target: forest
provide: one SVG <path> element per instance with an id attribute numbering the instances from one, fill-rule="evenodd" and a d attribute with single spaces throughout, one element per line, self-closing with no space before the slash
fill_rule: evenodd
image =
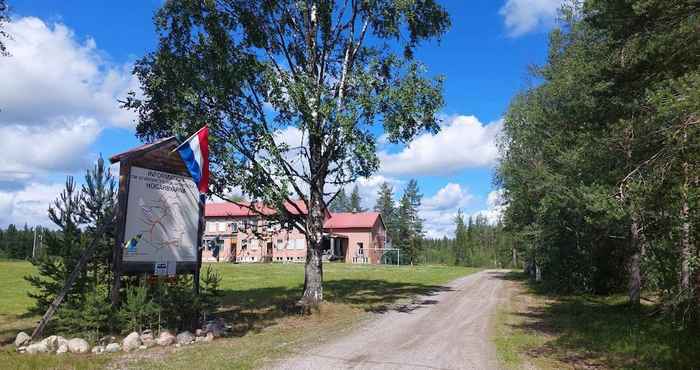
<path id="1" fill-rule="evenodd" d="M 631 306 L 639 305 L 645 298 L 659 304 L 682 325 L 698 321 L 700 302 L 700 261 L 696 243 L 698 236 L 698 198 L 700 145 L 700 3 L 693 1 L 593 1 L 566 6 L 561 13 L 562 27 L 551 32 L 548 57 L 544 64 L 532 68 L 531 85 L 513 99 L 505 118 L 497 180 L 504 190 L 507 207 L 504 216 L 504 226 L 518 241 L 518 252 L 541 271 L 543 285 L 556 292 L 606 294 L 626 291 Z"/>

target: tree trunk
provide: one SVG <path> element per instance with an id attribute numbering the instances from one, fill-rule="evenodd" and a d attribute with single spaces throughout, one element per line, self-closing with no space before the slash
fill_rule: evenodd
<path id="1" fill-rule="evenodd" d="M 680 237 L 681 266 L 680 287 L 683 292 L 688 292 L 690 288 L 690 278 L 691 270 L 690 266 L 691 252 L 691 243 L 688 196 L 689 186 L 689 165 L 687 161 L 682 164 L 683 176 L 683 183 L 681 186 L 681 199 L 680 220 L 681 224 Z"/>
<path id="2" fill-rule="evenodd" d="M 322 203 L 322 192 L 312 188 L 309 203 L 309 214 L 307 218 L 307 252 L 305 270 L 304 292 L 300 303 L 305 306 L 315 306 L 323 301 L 323 290 L 322 283 L 323 279 L 322 258 L 322 247 L 323 229 L 324 213 Z"/>
<path id="3" fill-rule="evenodd" d="M 628 266 L 629 278 L 628 287 L 629 303 L 632 305 L 639 305 L 642 284 L 641 271 L 641 262 L 645 252 L 645 248 L 639 218 L 635 210 L 632 213 L 632 221 L 630 227 L 631 236 L 630 241 L 632 254 L 629 258 Z"/>

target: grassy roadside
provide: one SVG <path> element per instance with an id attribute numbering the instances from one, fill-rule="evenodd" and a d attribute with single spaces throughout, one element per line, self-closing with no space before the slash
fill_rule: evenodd
<path id="1" fill-rule="evenodd" d="M 509 282 L 516 291 L 514 299 L 499 312 L 496 319 L 495 342 L 499 356 L 504 368 L 517 369 L 700 369 L 700 333 L 678 330 L 665 320 L 655 316 L 655 307 L 645 306 L 638 310 L 626 306 L 624 296 L 553 296 L 544 294 L 528 283 L 522 273 L 511 273 Z"/>
<path id="2" fill-rule="evenodd" d="M 324 264 L 324 292 L 327 303 L 316 313 L 310 316 L 298 316 L 291 308 L 300 295 L 303 284 L 303 265 L 258 264 L 242 265 L 218 264 L 213 265 L 222 275 L 223 304 L 219 314 L 234 325 L 234 335 L 207 345 L 196 345 L 179 348 L 160 348 L 128 354 L 91 356 L 65 355 L 28 356 L 16 354 L 11 344 L 0 349 L 0 367 L 23 369 L 47 368 L 68 369 L 120 368 L 167 369 L 214 368 L 254 368 L 314 344 L 327 340 L 357 325 L 372 312 L 382 312 L 415 295 L 428 293 L 441 289 L 440 285 L 456 278 L 477 271 L 469 268 L 438 266 L 371 266 L 336 264 Z M 23 314 L 32 302 L 26 297 L 27 285 L 21 277 L 32 272 L 32 266 L 25 262 L 1 262 L 0 287 L 13 286 L 9 293 L 0 298 L 0 323 L 4 343 L 12 339 L 18 330 L 31 328 L 37 317 L 24 317 Z"/>

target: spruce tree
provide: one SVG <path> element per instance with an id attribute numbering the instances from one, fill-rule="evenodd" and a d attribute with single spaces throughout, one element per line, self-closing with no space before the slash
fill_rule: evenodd
<path id="1" fill-rule="evenodd" d="M 381 215 L 385 225 L 389 239 L 393 241 L 395 239 L 396 227 L 397 210 L 394 198 L 393 188 L 389 183 L 385 182 L 380 185 L 380 187 L 376 203 L 373 211 L 379 212 Z"/>
<path id="2" fill-rule="evenodd" d="M 329 210 L 332 212 L 350 212 L 350 202 L 344 188 L 341 188 L 339 192 L 331 202 L 329 205 Z"/>
<path id="3" fill-rule="evenodd" d="M 361 205 L 361 197 L 359 192 L 359 188 L 356 184 L 353 188 L 350 198 L 349 207 L 351 212 L 364 212 L 365 210 Z"/>

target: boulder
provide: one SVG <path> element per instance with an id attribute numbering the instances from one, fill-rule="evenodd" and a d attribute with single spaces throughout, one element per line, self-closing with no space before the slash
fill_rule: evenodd
<path id="1" fill-rule="evenodd" d="M 68 348 L 67 344 L 62 344 L 57 348 L 56 353 L 57 355 L 66 353 L 69 351 Z"/>
<path id="2" fill-rule="evenodd" d="M 26 346 L 22 346 L 17 348 L 17 352 L 22 353 L 26 353 L 27 348 Z"/>
<path id="3" fill-rule="evenodd" d="M 31 338 L 27 333 L 23 332 L 19 332 L 16 337 L 15 341 L 14 342 L 15 347 L 19 348 L 27 345 L 31 342 Z"/>
<path id="4" fill-rule="evenodd" d="M 160 334 L 157 340 L 156 341 L 158 345 L 163 346 L 168 346 L 174 344 L 176 341 L 176 337 L 168 331 L 164 329 Z"/>
<path id="5" fill-rule="evenodd" d="M 205 337 L 205 341 L 208 342 L 212 342 L 214 340 L 214 336 L 213 333 L 207 333 L 207 335 Z"/>
<path id="6" fill-rule="evenodd" d="M 206 333 L 212 333 L 215 337 L 219 337 L 223 335 L 226 329 L 225 322 L 222 318 L 216 318 L 218 319 L 208 321 L 205 326 L 204 331 Z"/>
<path id="7" fill-rule="evenodd" d="M 91 350 L 92 353 L 95 354 L 99 354 L 104 352 L 105 351 L 105 347 L 101 345 L 95 345 Z"/>
<path id="8" fill-rule="evenodd" d="M 105 346 L 116 341 L 116 338 L 113 336 L 104 336 L 98 340 L 98 344 L 101 345 Z"/>
<path id="9" fill-rule="evenodd" d="M 47 346 L 49 352 L 56 352 L 61 345 L 67 346 L 67 340 L 63 337 L 55 335 L 52 335 L 42 340 Z"/>
<path id="10" fill-rule="evenodd" d="M 68 340 L 67 344 L 68 350 L 72 353 L 76 354 L 80 354 L 89 352 L 90 348 L 90 347 L 87 341 L 81 338 L 75 338 Z"/>
<path id="11" fill-rule="evenodd" d="M 26 353 L 30 354 L 43 353 L 47 353 L 50 351 L 49 350 L 46 343 L 43 340 L 42 342 L 31 344 L 30 345 L 26 347 Z"/>
<path id="12" fill-rule="evenodd" d="M 104 351 L 108 353 L 115 353 L 120 351 L 121 350 L 121 346 L 117 343 L 111 343 L 106 346 Z"/>
<path id="13" fill-rule="evenodd" d="M 156 344 L 152 331 L 148 330 L 146 330 L 140 335 L 140 339 L 142 343 L 142 345 L 148 348 L 155 346 Z"/>
<path id="14" fill-rule="evenodd" d="M 195 338 L 193 334 L 188 331 L 180 332 L 177 336 L 177 343 L 183 345 L 188 344 L 193 342 Z"/>
<path id="15" fill-rule="evenodd" d="M 133 332 L 123 339 L 121 348 L 126 352 L 130 352 L 130 351 L 138 349 L 141 344 L 140 336 L 137 332 Z"/>

